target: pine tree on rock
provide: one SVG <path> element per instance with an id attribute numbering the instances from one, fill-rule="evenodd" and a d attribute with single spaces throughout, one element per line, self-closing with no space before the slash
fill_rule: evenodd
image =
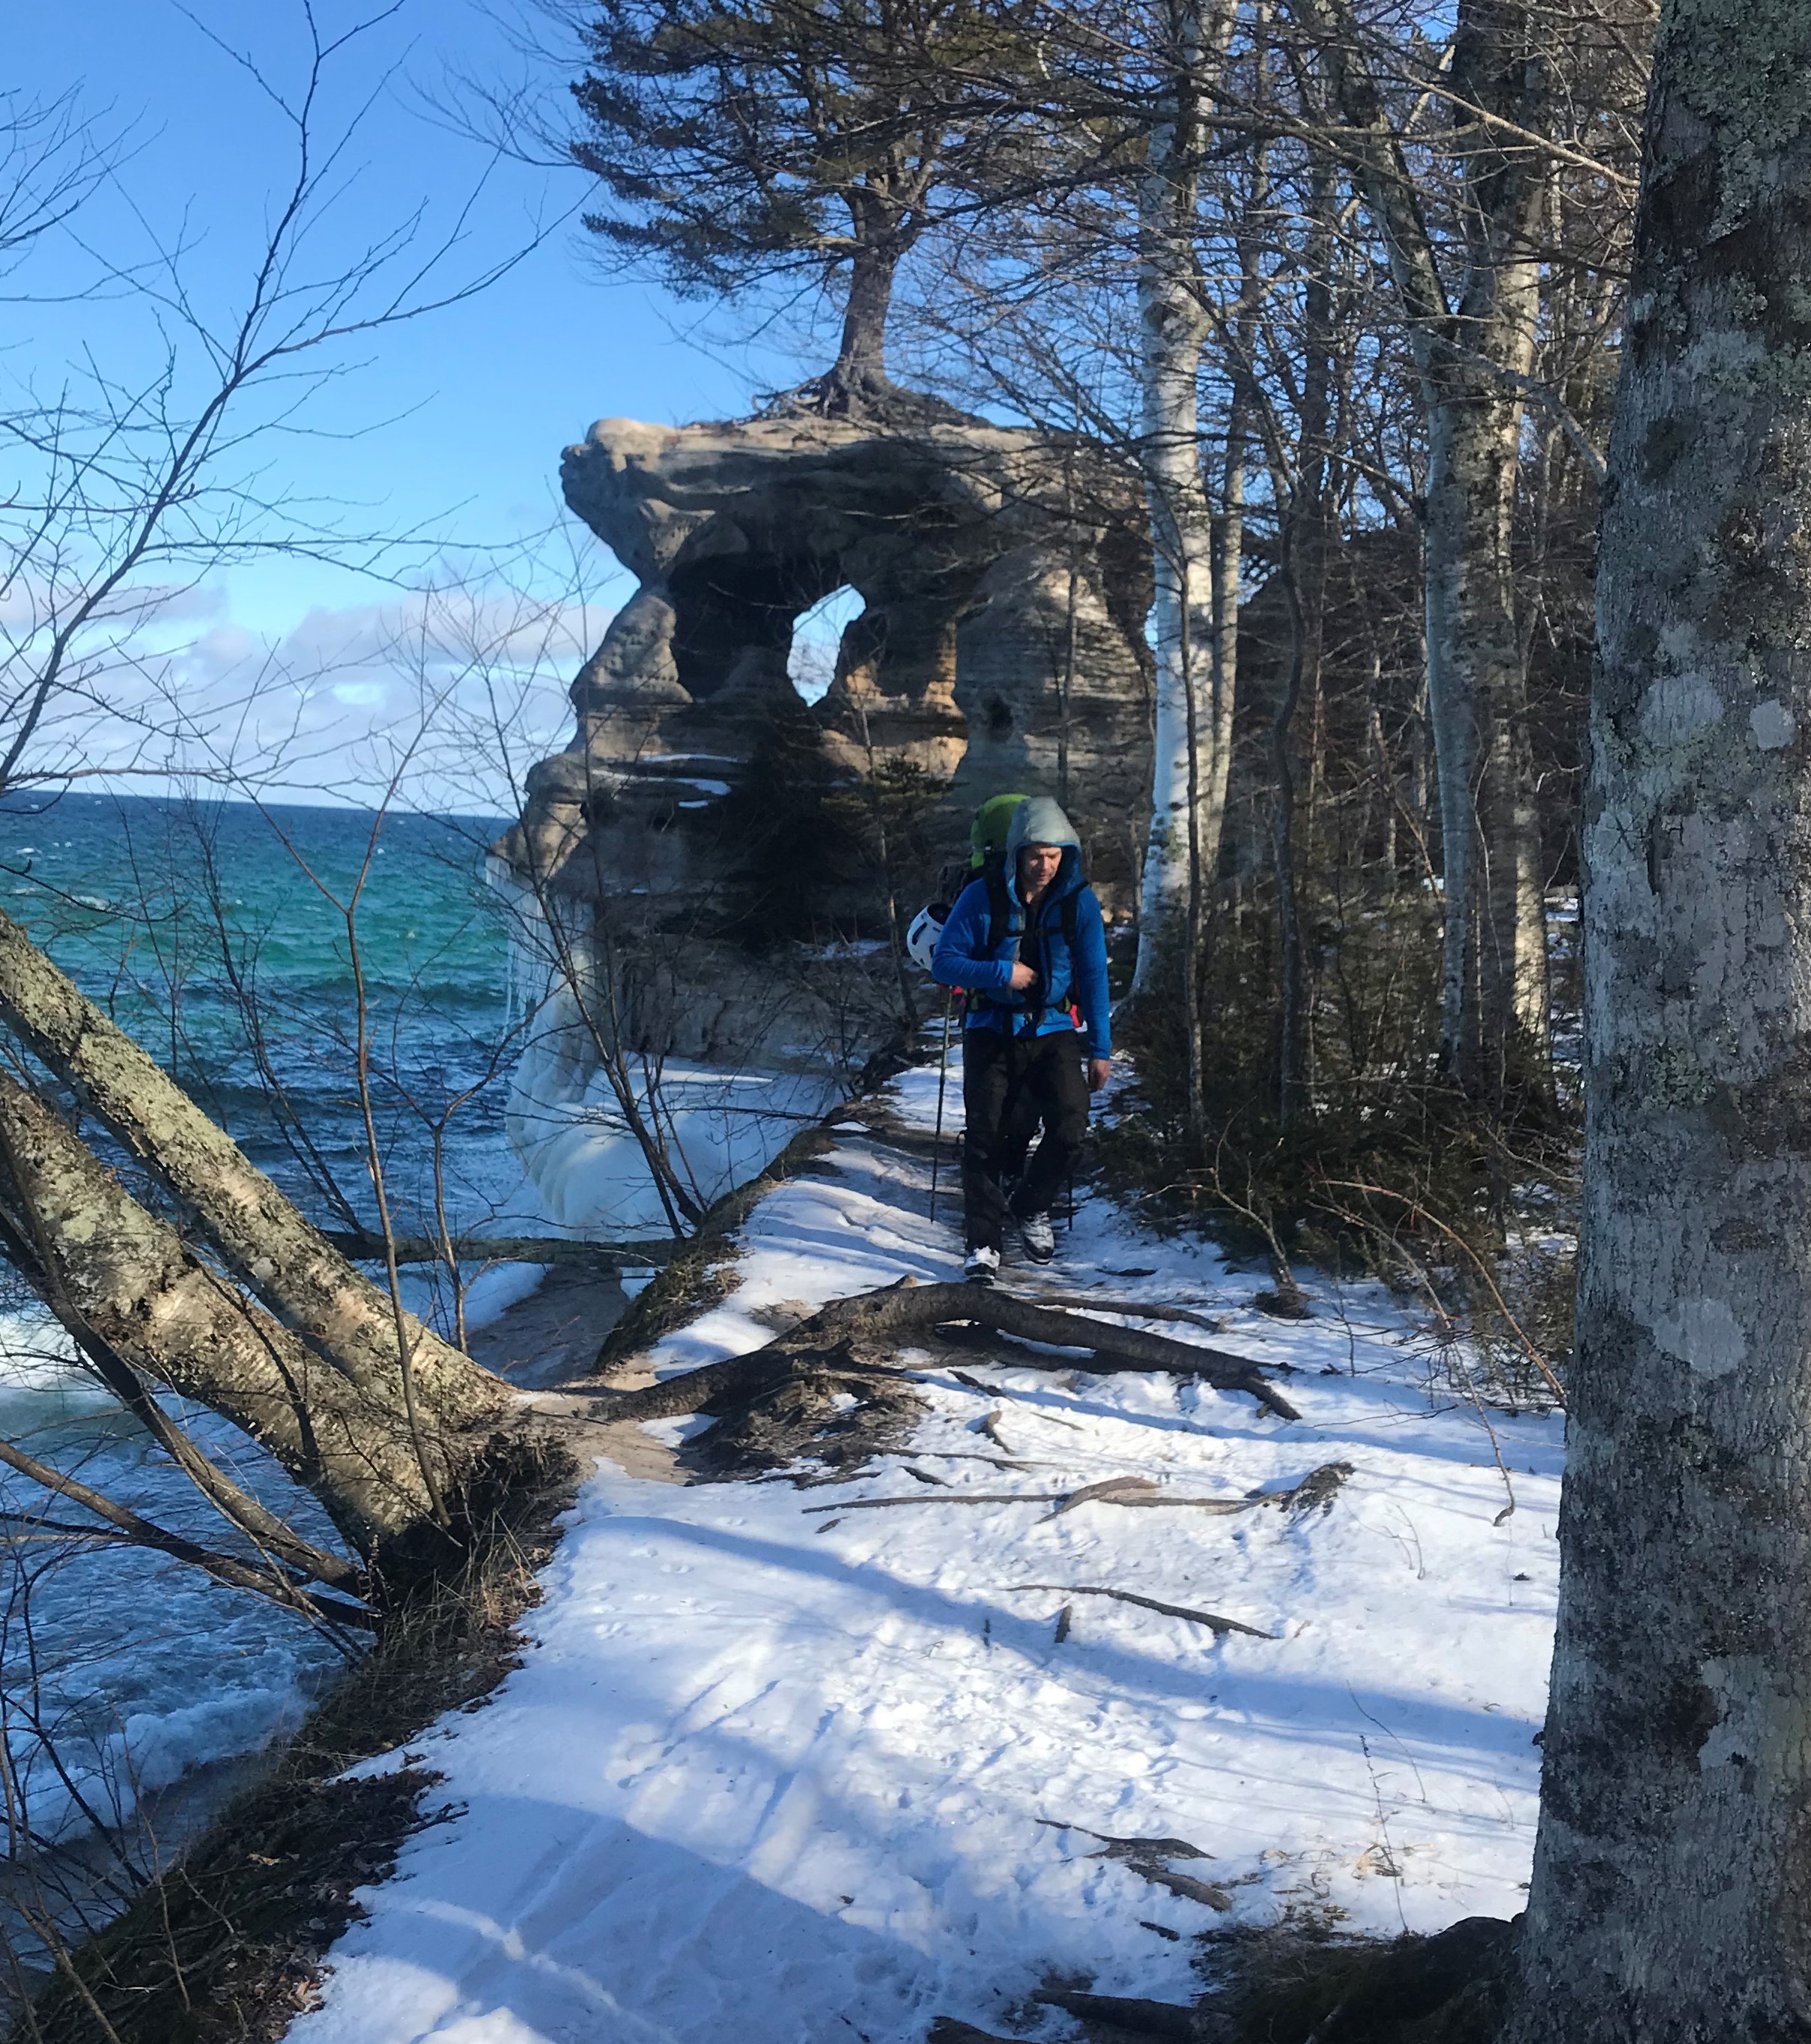
<path id="1" fill-rule="evenodd" d="M 683 294 L 722 295 L 757 280 L 844 279 L 841 340 L 833 367 L 805 394 L 826 413 L 860 415 L 899 400 L 886 364 L 886 327 L 899 266 L 924 235 L 971 209 L 1036 184 L 1041 146 L 1014 76 L 1031 56 L 1022 0 L 986 8 L 961 0 L 605 0 L 583 28 L 590 68 L 572 89 L 584 125 L 569 146 L 575 161 L 598 178 L 606 197 L 586 223 L 631 263 L 648 263 Z"/>

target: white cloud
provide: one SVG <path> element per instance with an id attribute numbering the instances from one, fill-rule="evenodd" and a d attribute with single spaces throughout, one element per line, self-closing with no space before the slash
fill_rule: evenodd
<path id="1" fill-rule="evenodd" d="M 52 693 L 25 768 L 40 779 L 117 783 L 145 793 L 197 778 L 240 796 L 405 804 L 409 807 L 508 813 L 517 806 L 526 769 L 571 737 L 570 680 L 602 635 L 610 611 L 563 592 L 540 594 L 490 580 L 397 594 L 377 601 L 313 608 L 280 636 L 257 632 L 233 617 L 230 594 L 219 589 L 138 590 L 78 641 L 62 684 Z M 50 609 L 40 592 L 25 592 L 0 620 L 0 644 L 13 689 L 42 657 Z"/>

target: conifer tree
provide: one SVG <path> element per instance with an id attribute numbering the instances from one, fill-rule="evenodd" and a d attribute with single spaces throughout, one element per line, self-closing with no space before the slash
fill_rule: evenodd
<path id="1" fill-rule="evenodd" d="M 869 410 L 895 394 L 885 360 L 887 320 L 899 265 L 925 235 L 975 209 L 1035 187 L 1042 152 L 1038 129 L 1013 80 L 1030 56 L 1028 0 L 981 6 L 974 0 L 602 0 L 582 29 L 590 67 L 572 89 L 583 123 L 571 152 L 600 180 L 605 198 L 586 223 L 630 263 L 648 262 L 680 292 L 714 295 L 765 279 L 815 279 L 842 290 L 843 329 L 836 362 L 808 394 L 832 414 Z"/>

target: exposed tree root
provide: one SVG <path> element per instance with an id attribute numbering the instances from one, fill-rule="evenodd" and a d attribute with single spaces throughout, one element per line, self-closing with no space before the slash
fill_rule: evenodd
<path id="1" fill-rule="evenodd" d="M 1109 1313 L 1138 1320 L 1193 1325 L 1213 1335 L 1224 1331 L 1225 1320 L 1189 1308 L 1159 1302 L 1122 1300 L 1071 1292 L 1021 1294 L 1030 1303 L 1065 1310 L 1078 1308 L 1093 1313 Z"/>
<path id="2" fill-rule="evenodd" d="M 925 1335 L 942 1323 L 959 1322 L 985 1327 L 1023 1340 L 1086 1354 L 1094 1372 L 1160 1371 L 1199 1377 L 1219 1389 L 1244 1392 L 1286 1420 L 1300 1417 L 1256 1364 L 1246 1358 L 1096 1319 L 1085 1312 L 1041 1306 L 992 1288 L 958 1284 L 901 1285 L 835 1301 L 798 1327 L 757 1350 L 628 1393 L 594 1392 L 617 1417 L 649 1420 L 694 1413 L 721 1397 L 753 1397 L 802 1371 L 834 1367 L 856 1373 L 871 1367 L 873 1351 L 890 1353 L 905 1335 Z M 1067 1362 L 1044 1366 L 1073 1367 Z"/>
<path id="3" fill-rule="evenodd" d="M 705 1409 L 718 1416 L 718 1424 L 686 1446 L 679 1458 L 687 1469 L 705 1477 L 733 1480 L 759 1472 L 795 1469 L 802 1462 L 816 1465 L 820 1473 L 794 1479 L 804 1484 L 844 1481 L 878 1455 L 905 1452 L 926 1407 L 904 1375 L 834 1368 L 801 1370 L 750 1397 L 728 1397 L 713 1401 Z M 855 1393 L 857 1403 L 837 1402 L 837 1393 Z"/>
<path id="4" fill-rule="evenodd" d="M 1310 1936 L 1292 1927 L 1218 1933 L 1213 1941 L 1220 1988 L 1193 2007 L 1052 1988 L 1033 1997 L 1075 2016 L 1091 2044 L 1136 2044 L 1152 2038 L 1194 2038 L 1196 2044 L 1492 2044 L 1501 2026 L 1513 1962 L 1516 1924 L 1473 1917 L 1432 1937 L 1409 1936 L 1386 1942 Z M 942 2017 L 932 2025 L 927 2044 L 1011 2044 L 1009 2041 L 951 2017 Z M 1132 1850 L 1167 1850 L 1170 1857 L 1186 1857 L 1198 1850 L 1176 1840 L 1109 1841 L 1110 1854 L 1132 1865 Z"/>

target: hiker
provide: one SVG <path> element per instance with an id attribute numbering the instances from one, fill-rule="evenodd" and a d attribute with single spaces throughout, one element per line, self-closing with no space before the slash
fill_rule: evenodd
<path id="1" fill-rule="evenodd" d="M 1079 838 L 1063 810 L 1048 797 L 1027 797 L 1013 807 L 1002 857 L 966 886 L 952 908 L 933 955 L 932 974 L 940 984 L 965 989 L 963 1188 L 969 1278 L 989 1282 L 998 1271 L 1009 1210 L 1029 1260 L 1046 1264 L 1055 1253 L 1050 1210 L 1086 1135 L 1089 1094 L 1105 1085 L 1110 1066 L 1109 1016 L 1104 926 L 1099 902 L 1084 880 Z M 1028 1162 L 1025 1154 L 1040 1126 L 1043 1136 Z"/>

